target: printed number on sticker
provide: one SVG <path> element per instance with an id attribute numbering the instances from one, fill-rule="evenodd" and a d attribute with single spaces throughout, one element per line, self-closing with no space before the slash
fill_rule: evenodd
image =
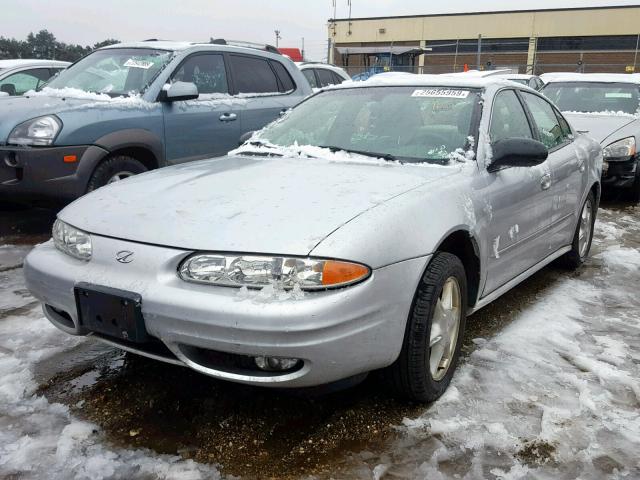
<path id="1" fill-rule="evenodd" d="M 467 98 L 470 92 L 466 90 L 446 89 L 436 88 L 431 89 L 424 89 L 416 90 L 412 93 L 412 97 L 420 97 L 443 98 Z"/>
<path id="2" fill-rule="evenodd" d="M 125 67 L 136 68 L 145 69 L 145 70 L 150 68 L 153 66 L 153 62 L 149 61 L 130 59 L 128 59 L 124 64 Z"/>

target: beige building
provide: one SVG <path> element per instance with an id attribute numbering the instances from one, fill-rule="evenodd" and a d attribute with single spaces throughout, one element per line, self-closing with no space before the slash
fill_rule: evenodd
<path id="1" fill-rule="evenodd" d="M 471 69 L 511 68 L 522 73 L 541 73 L 553 71 L 618 72 L 640 71 L 638 52 L 640 36 L 640 6 L 606 7 L 426 15 L 340 19 L 329 19 L 328 30 L 330 42 L 329 61 L 345 68 L 353 75 L 364 71 L 401 70 L 419 73 L 440 73 L 463 70 L 466 66 Z"/>

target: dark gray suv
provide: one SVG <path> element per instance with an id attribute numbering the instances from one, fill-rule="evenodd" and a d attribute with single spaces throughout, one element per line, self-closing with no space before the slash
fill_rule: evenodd
<path id="1" fill-rule="evenodd" d="M 72 200 L 103 185 L 149 170 L 169 165 L 221 155 L 238 146 L 240 137 L 246 132 L 259 129 L 312 93 L 307 81 L 294 63 L 271 47 L 260 48 L 218 41 L 211 44 L 148 41 L 106 47 L 95 51 L 71 66 L 39 92 L 28 92 L 22 97 L 0 98 L 0 196 L 8 200 L 39 199 Z"/>

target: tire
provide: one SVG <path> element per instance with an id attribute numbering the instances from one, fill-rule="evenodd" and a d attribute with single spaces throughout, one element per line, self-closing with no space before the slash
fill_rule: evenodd
<path id="1" fill-rule="evenodd" d="M 420 402 L 432 402 L 441 396 L 449 385 L 455 370 L 460 352 L 464 332 L 467 307 L 467 288 L 465 270 L 459 258 L 452 254 L 440 252 L 435 254 L 424 274 L 415 294 L 405 333 L 402 349 L 398 359 L 383 372 L 383 378 L 399 395 L 410 400 Z M 435 341 L 442 328 L 434 329 L 434 319 L 443 318 L 436 314 L 446 284 L 455 289 L 454 284 L 449 284 L 453 279 L 458 287 L 457 313 L 458 327 L 454 339 L 451 331 L 446 335 L 440 335 L 441 340 L 430 346 L 433 331 Z M 446 347 L 442 356 L 443 362 L 449 351 L 448 367 L 435 369 L 432 365 L 432 357 L 437 359 L 438 349 Z M 452 340 L 446 341 L 447 336 Z"/>
<path id="2" fill-rule="evenodd" d="M 98 165 L 91 176 L 88 183 L 87 189 L 87 193 L 97 189 L 111 182 L 113 177 L 120 174 L 124 178 L 146 172 L 147 168 L 142 163 L 135 159 L 124 155 L 115 155 L 107 158 Z"/>
<path id="3" fill-rule="evenodd" d="M 559 259 L 560 265 L 568 269 L 574 270 L 580 267 L 584 262 L 588 256 L 591 247 L 597 210 L 597 206 L 593 192 L 590 192 L 582 207 L 575 233 L 572 241 L 571 250 L 564 255 Z M 590 204 L 591 213 L 587 225 L 585 222 L 585 213 Z M 586 234 L 586 243 L 581 242 L 581 233 Z M 588 225 L 588 231 L 583 231 Z"/>

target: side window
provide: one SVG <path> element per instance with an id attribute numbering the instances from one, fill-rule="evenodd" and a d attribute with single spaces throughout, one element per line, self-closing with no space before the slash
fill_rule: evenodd
<path id="1" fill-rule="evenodd" d="M 228 93 L 228 86 L 224 61 L 222 54 L 198 54 L 190 57 L 176 70 L 171 78 L 172 82 L 178 81 L 194 83 L 198 88 L 199 94 Z"/>
<path id="2" fill-rule="evenodd" d="M 573 138 L 573 134 L 571 128 L 566 120 L 562 115 L 557 109 L 553 109 L 558 119 L 561 128 L 564 134 L 568 139 Z"/>
<path id="3" fill-rule="evenodd" d="M 334 84 L 338 85 L 339 84 L 343 83 L 345 80 L 335 72 L 332 72 L 332 76 L 334 80 Z"/>
<path id="4" fill-rule="evenodd" d="M 558 118 L 555 113 L 554 108 L 547 101 L 536 95 L 523 92 L 524 98 L 538 128 L 540 135 L 540 140 L 547 148 L 551 149 L 563 143 L 568 140 L 568 136 L 561 126 Z"/>
<path id="5" fill-rule="evenodd" d="M 492 142 L 509 138 L 533 138 L 530 126 L 523 108 L 517 96 L 513 90 L 506 90 L 499 93 L 494 100 L 491 120 L 490 135 Z"/>
<path id="6" fill-rule="evenodd" d="M 11 95 L 22 95 L 30 90 L 35 90 L 49 78 L 49 70 L 44 68 L 19 72 L 9 76 L 1 81 L 0 82 L 0 91 L 8 93 Z"/>
<path id="7" fill-rule="evenodd" d="M 237 92 L 246 94 L 257 93 L 279 93 L 277 77 L 266 59 L 255 57 L 235 55 L 231 55 L 230 60 Z"/>
<path id="8" fill-rule="evenodd" d="M 290 92 L 295 90 L 295 86 L 294 82 L 286 68 L 283 64 L 277 61 L 270 61 L 271 65 L 275 71 L 277 76 L 280 81 L 281 88 L 280 91 L 283 92 Z"/>
<path id="9" fill-rule="evenodd" d="M 324 87 L 335 84 L 335 82 L 333 78 L 332 73 L 330 70 L 322 69 L 318 68 L 320 69 L 316 69 L 321 87 Z"/>
<path id="10" fill-rule="evenodd" d="M 319 88 L 317 83 L 315 74 L 313 69 L 304 69 L 306 70 L 302 70 L 303 75 L 306 77 L 309 83 L 312 88 Z"/>

